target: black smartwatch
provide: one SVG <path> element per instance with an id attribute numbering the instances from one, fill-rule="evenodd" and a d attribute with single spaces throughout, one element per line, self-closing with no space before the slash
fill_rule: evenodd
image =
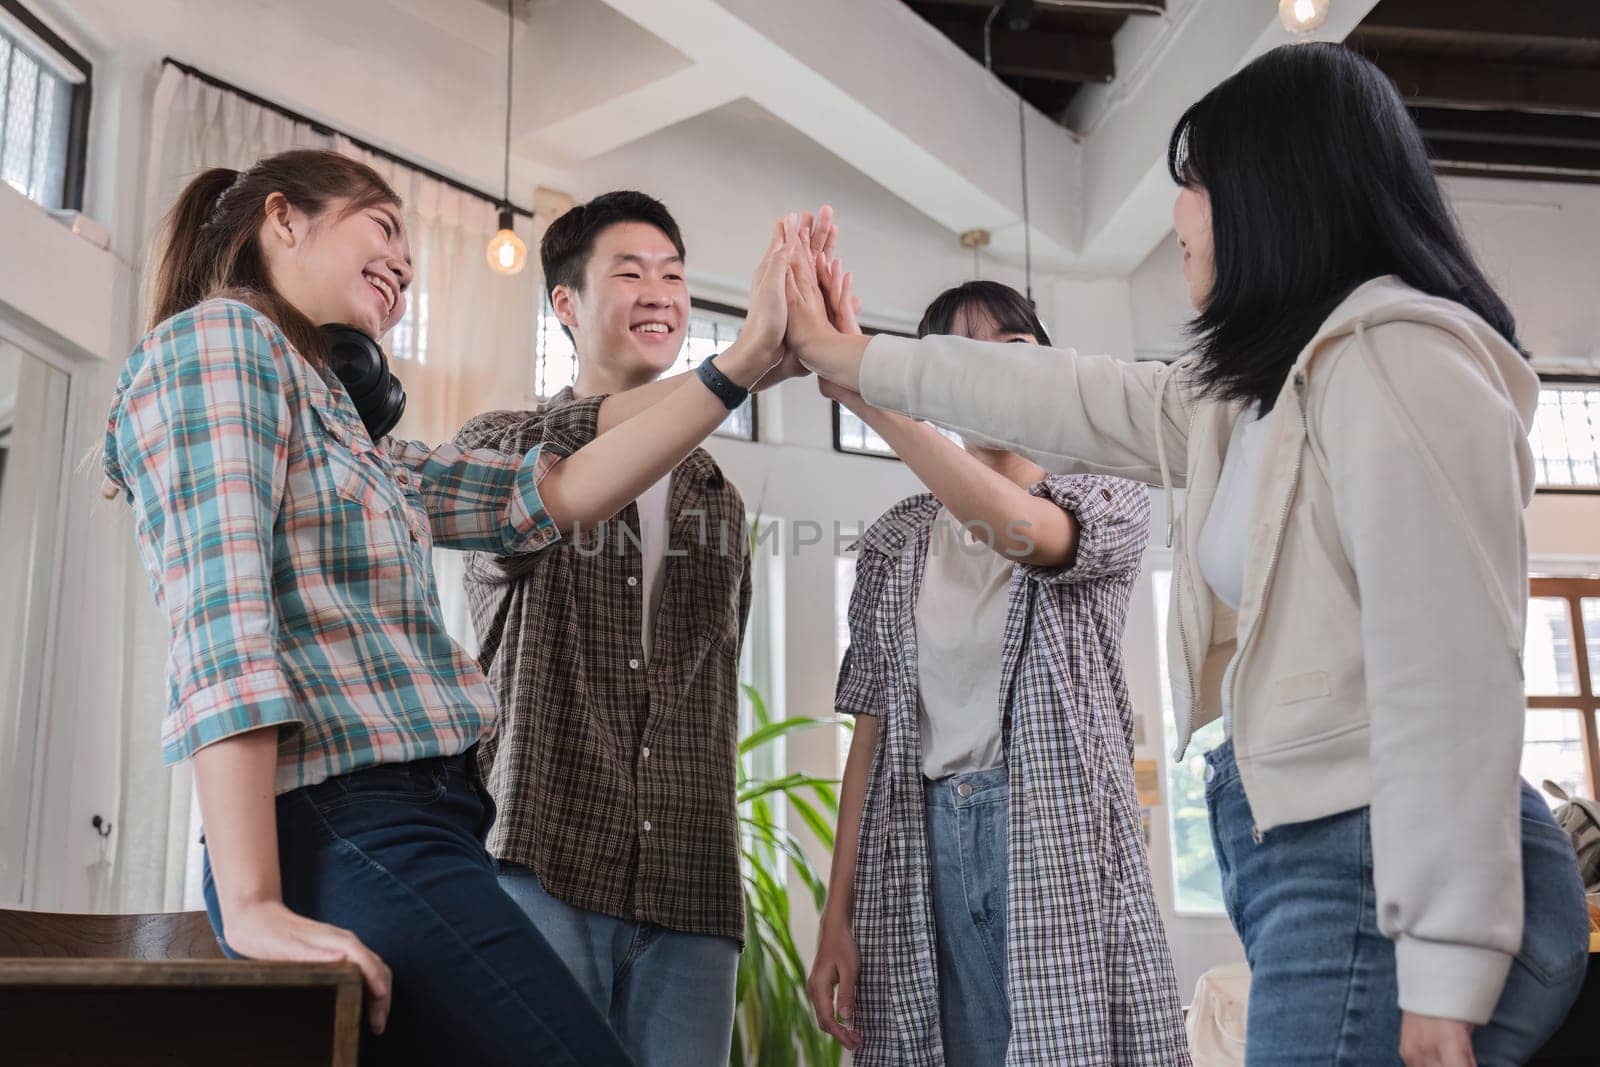
<path id="1" fill-rule="evenodd" d="M 737 384 L 720 372 L 714 364 L 714 356 L 701 362 L 696 369 L 697 376 L 722 402 L 730 412 L 739 408 L 749 396 L 749 390 Z"/>

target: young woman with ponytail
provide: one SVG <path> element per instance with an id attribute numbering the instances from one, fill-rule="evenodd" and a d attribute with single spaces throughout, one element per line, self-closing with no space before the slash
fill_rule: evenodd
<path id="1" fill-rule="evenodd" d="M 724 398 L 690 375 L 667 397 L 565 459 L 536 449 L 522 456 L 372 438 L 325 357 L 319 326 L 344 323 L 378 340 L 401 318 L 412 271 L 398 196 L 372 169 L 333 153 L 301 150 L 275 155 L 242 172 L 211 169 L 190 182 L 171 213 L 157 270 L 150 329 L 126 363 L 110 413 L 103 460 L 109 480 L 136 510 L 138 545 L 172 632 L 163 749 L 168 763 L 192 757 L 207 843 L 205 890 L 214 930 L 230 955 L 273 960 L 351 960 L 363 970 L 369 1001 L 363 1063 L 626 1063 L 623 1049 L 518 906 L 502 893 L 482 839 L 495 814 L 470 751 L 494 723 L 494 696 L 476 665 L 446 634 L 429 560 L 433 545 L 507 553 L 536 551 L 581 524 L 600 523 L 666 474 L 727 415 Z M 798 218 L 782 223 L 756 276 L 746 328 L 715 364 L 735 388 L 750 386 L 780 362 L 785 259 L 801 246 Z"/>

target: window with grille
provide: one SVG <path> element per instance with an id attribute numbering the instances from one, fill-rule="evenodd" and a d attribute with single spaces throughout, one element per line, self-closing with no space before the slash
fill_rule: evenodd
<path id="1" fill-rule="evenodd" d="M 855 414 L 835 401 L 831 402 L 833 429 L 833 448 L 838 452 L 892 459 L 898 459 L 893 450 L 882 437 Z M 911 337 L 899 331 L 867 329 L 862 330 L 868 334 L 888 333 L 894 336 Z M 959 435 L 940 427 L 935 427 L 943 435 L 960 445 L 961 441 Z"/>
<path id="2" fill-rule="evenodd" d="M 726 349 L 738 337 L 745 315 L 734 307 L 693 300 L 684 343 L 669 375 L 693 370 L 704 360 Z M 536 338 L 537 355 L 534 388 L 538 399 L 546 399 L 575 383 L 578 371 L 578 359 L 572 343 L 555 314 L 547 295 L 542 298 Z M 758 439 L 756 398 L 753 394 L 743 405 L 731 412 L 715 433 L 719 435 L 752 442 Z"/>
<path id="3" fill-rule="evenodd" d="M 856 415 L 835 401 L 833 407 L 834 449 L 840 452 L 893 459 L 898 458 L 886 441 Z M 934 427 L 943 435 L 958 444 L 962 444 L 960 436 L 941 427 Z"/>
<path id="4" fill-rule="evenodd" d="M 91 72 L 91 65 L 16 0 L 0 0 L 0 181 L 49 209 L 82 209 Z"/>
<path id="5" fill-rule="evenodd" d="M 1600 748 L 1597 744 L 1600 709 L 1600 579 L 1542 577 L 1531 580 L 1524 654 L 1524 668 L 1527 711 L 1521 767 L 1522 777 L 1536 786 L 1546 780 L 1554 781 L 1570 794 L 1594 798 L 1600 770 Z"/>
<path id="6" fill-rule="evenodd" d="M 1536 464 L 1538 487 L 1545 491 L 1600 492 L 1600 377 L 1543 376 L 1538 406 L 1530 441 Z"/>

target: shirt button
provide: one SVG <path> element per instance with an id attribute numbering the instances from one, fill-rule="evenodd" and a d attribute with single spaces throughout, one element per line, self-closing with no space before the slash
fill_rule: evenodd
<path id="1" fill-rule="evenodd" d="M 645 820 L 642 825 L 643 830 L 646 832 L 650 832 L 652 829 L 652 825 L 649 820 Z"/>
<path id="2" fill-rule="evenodd" d="M 644 746 L 641 750 L 641 757 L 645 759 L 649 758 L 651 751 L 648 746 Z"/>
<path id="3" fill-rule="evenodd" d="M 640 668 L 641 664 L 638 659 L 634 658 L 629 660 L 629 668 L 636 670 Z"/>
<path id="4" fill-rule="evenodd" d="M 1102 489 L 1101 494 L 1104 500 L 1109 501 L 1112 499 L 1112 493 L 1106 489 Z"/>
<path id="5" fill-rule="evenodd" d="M 970 797 L 973 792 L 973 788 L 971 784 L 967 782 L 963 782 L 957 787 L 957 791 L 962 798 Z"/>
<path id="6" fill-rule="evenodd" d="M 627 579 L 627 586 L 634 587 L 638 585 L 638 578 L 634 576 L 629 576 Z"/>

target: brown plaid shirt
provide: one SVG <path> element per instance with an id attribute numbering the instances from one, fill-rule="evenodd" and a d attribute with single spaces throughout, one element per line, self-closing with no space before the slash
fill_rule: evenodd
<path id="1" fill-rule="evenodd" d="M 630 504 L 617 518 L 533 554 L 505 558 L 476 552 L 468 561 L 467 590 L 484 666 L 502 707 L 497 728 L 480 746 L 485 779 L 500 809 L 487 846 L 498 858 L 531 868 L 551 895 L 579 908 L 687 932 L 744 939 L 735 782 L 739 696 L 737 663 L 750 601 L 750 565 L 743 499 L 705 450 L 696 450 L 672 473 L 668 509 L 670 531 L 649 662 L 642 647 L 643 582 L 637 506 Z M 575 399 L 568 388 L 535 411 L 499 411 L 475 417 L 458 433 L 457 445 L 523 452 L 541 442 L 564 456 L 594 439 L 601 397 Z"/>

